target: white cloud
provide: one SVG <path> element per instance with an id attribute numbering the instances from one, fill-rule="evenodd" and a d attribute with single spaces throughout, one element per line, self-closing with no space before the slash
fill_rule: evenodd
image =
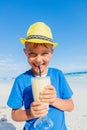
<path id="1" fill-rule="evenodd" d="M 15 60 L 14 59 L 12 55 L 6 55 L 8 56 L 2 55 L 0 55 L 0 77 L 15 77 L 16 76 L 25 70 L 26 70 L 27 66 L 19 62 L 18 62 Z"/>
<path id="2" fill-rule="evenodd" d="M 63 67 L 63 65 L 58 67 L 63 70 L 65 72 L 73 72 L 77 71 L 75 72 L 82 71 L 87 71 L 87 65 L 83 64 L 75 63 L 70 64 L 66 65 L 66 63 Z"/>
<path id="3" fill-rule="evenodd" d="M 75 72 L 80 71 L 87 71 L 87 60 L 81 60 L 76 61 L 72 59 L 73 60 L 69 62 L 69 61 L 64 62 L 64 61 L 61 60 L 60 62 L 58 61 L 52 61 L 50 65 L 51 67 L 55 67 L 62 70 L 64 72 L 73 72 L 77 71 Z M 86 57 L 84 58 L 86 59 Z"/>

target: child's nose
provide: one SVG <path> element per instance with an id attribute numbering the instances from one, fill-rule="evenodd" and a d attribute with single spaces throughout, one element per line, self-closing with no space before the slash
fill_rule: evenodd
<path id="1" fill-rule="evenodd" d="M 42 60 L 42 56 L 41 55 L 37 55 L 36 60 L 37 62 L 41 62 Z"/>

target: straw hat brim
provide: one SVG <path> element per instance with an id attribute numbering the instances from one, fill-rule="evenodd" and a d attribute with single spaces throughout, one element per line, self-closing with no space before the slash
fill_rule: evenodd
<path id="1" fill-rule="evenodd" d="M 56 43 L 49 41 L 41 39 L 29 39 L 27 40 L 23 38 L 20 38 L 20 42 L 23 44 L 27 43 L 25 42 L 36 43 L 45 43 L 53 45 L 53 47 L 59 46 L 58 45 L 58 43 Z"/>

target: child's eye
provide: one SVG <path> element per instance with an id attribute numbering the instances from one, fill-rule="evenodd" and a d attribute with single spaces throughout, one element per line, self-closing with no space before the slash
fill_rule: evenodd
<path id="1" fill-rule="evenodd" d="M 48 52 L 44 52 L 44 53 L 41 54 L 43 55 L 48 55 L 49 53 Z"/>
<path id="2" fill-rule="evenodd" d="M 37 54 L 33 52 L 30 52 L 28 55 L 28 56 L 35 57 Z"/>

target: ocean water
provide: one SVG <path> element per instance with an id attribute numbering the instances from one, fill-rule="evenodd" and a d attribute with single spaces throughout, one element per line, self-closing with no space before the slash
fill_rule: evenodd
<path id="1" fill-rule="evenodd" d="M 83 71 L 85 72 L 76 72 L 64 73 L 66 79 L 71 86 L 78 87 L 87 87 L 87 71 Z M 3 86 L 9 86 L 10 84 L 10 86 L 14 83 L 15 77 L 0 77 L 0 87 Z"/>
<path id="2" fill-rule="evenodd" d="M 64 74 L 67 79 L 76 80 L 84 80 L 85 81 L 86 80 L 87 82 L 87 72 L 76 72 L 72 73 L 66 73 Z"/>
<path id="3" fill-rule="evenodd" d="M 65 77 L 70 85 L 73 87 L 87 87 L 87 71 L 83 71 L 85 72 L 77 72 L 69 73 L 65 73 Z"/>

